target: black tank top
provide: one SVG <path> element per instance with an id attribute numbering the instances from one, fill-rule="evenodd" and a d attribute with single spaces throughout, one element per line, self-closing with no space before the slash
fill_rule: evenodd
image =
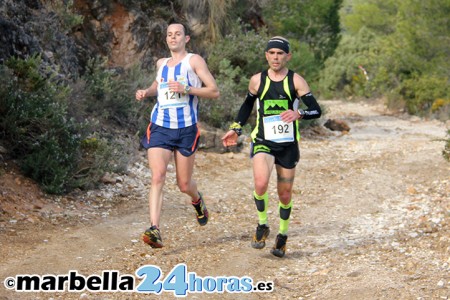
<path id="1" fill-rule="evenodd" d="M 264 117 L 278 115 L 283 112 L 290 109 L 294 109 L 294 103 L 298 101 L 293 80 L 294 74 L 293 70 L 288 70 L 286 77 L 281 81 L 272 81 L 268 75 L 268 70 L 266 70 L 261 73 L 261 83 L 257 94 L 258 98 L 257 107 L 257 125 L 252 133 L 252 139 L 260 141 L 262 140 L 266 140 L 264 133 L 264 124 L 263 119 Z M 294 141 L 297 142 L 299 138 L 298 127 L 298 122 L 294 121 L 294 129 L 293 133 Z"/>

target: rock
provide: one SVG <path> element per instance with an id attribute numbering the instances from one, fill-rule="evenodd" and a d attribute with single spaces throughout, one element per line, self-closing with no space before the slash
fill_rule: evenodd
<path id="1" fill-rule="evenodd" d="M 102 183 L 107 184 L 115 184 L 116 182 L 116 178 L 115 178 L 111 175 L 113 174 L 107 173 L 106 172 L 100 180 Z"/>
<path id="2" fill-rule="evenodd" d="M 199 123 L 199 127 L 201 133 L 199 141 L 199 149 L 212 152 L 219 153 L 223 153 L 231 151 L 232 152 L 239 152 L 242 150 L 245 138 L 243 135 L 239 137 L 237 142 L 237 146 L 233 147 L 225 148 L 222 143 L 222 137 L 225 133 L 224 131 L 207 125 L 203 123 Z"/>
<path id="3" fill-rule="evenodd" d="M 328 119 L 324 125 L 324 127 L 325 127 L 333 131 L 342 131 L 340 132 L 346 131 L 346 132 L 350 131 L 350 127 L 349 126 L 345 121 L 336 119 Z"/>

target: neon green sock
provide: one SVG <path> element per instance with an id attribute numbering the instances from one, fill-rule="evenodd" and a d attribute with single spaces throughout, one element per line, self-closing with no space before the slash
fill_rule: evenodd
<path id="1" fill-rule="evenodd" d="M 267 216 L 268 200 L 268 194 L 267 192 L 262 195 L 257 195 L 255 191 L 254 190 L 253 194 L 255 202 L 257 209 L 259 220 L 259 224 L 264 225 L 262 224 L 267 224 L 268 220 Z"/>
<path id="2" fill-rule="evenodd" d="M 292 208 L 292 200 L 288 203 L 290 204 L 285 205 L 280 202 L 279 203 L 279 210 L 280 220 L 279 229 L 279 233 L 285 235 L 287 234 L 290 220 L 290 215 Z"/>

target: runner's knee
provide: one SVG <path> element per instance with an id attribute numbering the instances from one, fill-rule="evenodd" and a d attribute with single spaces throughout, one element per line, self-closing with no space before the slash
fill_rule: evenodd
<path id="1" fill-rule="evenodd" d="M 166 175 L 165 173 L 152 173 L 152 177 L 151 179 L 152 185 L 158 185 L 163 184 L 165 183 Z"/>
<path id="2" fill-rule="evenodd" d="M 279 191 L 279 194 L 278 192 L 280 202 L 284 204 L 285 205 L 289 204 L 291 200 L 292 196 L 291 190 L 287 190 L 285 191 Z"/>
<path id="3" fill-rule="evenodd" d="M 255 177 L 255 181 L 254 183 L 255 187 L 255 191 L 258 195 L 262 195 L 267 191 L 268 187 L 268 181 L 264 180 L 266 179 L 261 179 L 261 180 Z"/>
<path id="4" fill-rule="evenodd" d="M 177 182 L 178 187 L 180 191 L 180 192 L 185 193 L 189 193 L 190 189 L 191 189 L 191 185 L 190 182 L 184 181 L 183 182 L 179 181 L 180 182 Z"/>

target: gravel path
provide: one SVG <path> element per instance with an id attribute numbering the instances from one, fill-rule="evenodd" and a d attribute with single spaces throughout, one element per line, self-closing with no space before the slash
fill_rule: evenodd
<path id="1" fill-rule="evenodd" d="M 187 272 L 206 282 L 206 277 L 212 280 L 250 277 L 254 284 L 261 281 L 265 288 L 273 287 L 272 291 L 256 293 L 188 293 L 189 299 L 450 299 L 450 163 L 442 158 L 445 134 L 450 124 L 388 113 L 381 104 L 334 101 L 322 101 L 328 112 L 321 122 L 329 118 L 344 120 L 352 128 L 348 133 L 330 132 L 329 136 L 303 139 L 300 145 L 301 157 L 295 182 L 293 211 L 286 256 L 280 259 L 269 254 L 278 228 L 278 216 L 274 173 L 270 188 L 269 220 L 272 230 L 267 247 L 262 250 L 252 249 L 249 244 L 258 220 L 252 198 L 252 175 L 247 145 L 241 153 L 218 154 L 198 151 L 195 176 L 207 202 L 212 217 L 207 226 L 199 228 L 187 198 L 177 191 L 173 166 L 168 174 L 162 219 L 162 234 L 166 247 L 157 250 L 149 248 L 140 241 L 140 234 L 148 226 L 147 187 L 150 177 L 144 152 L 131 167 L 129 176 L 117 176 L 117 182 L 100 190 L 63 198 L 47 198 L 35 190 L 30 183 L 12 171 L 3 174 L 2 213 L 0 217 L 0 280 L 19 274 L 68 274 L 70 269 L 86 276 L 116 269 L 121 274 L 133 274 L 144 265 L 155 265 L 167 276 L 178 264 L 186 264 Z M 74 293 L 20 293 L 8 290 L 2 285 L 0 289 L 0 299 L 143 299 L 144 295 L 137 293 L 78 292 Z M 163 291 L 159 298 L 174 299 L 172 291 Z M 148 300 L 157 297 L 145 295 Z"/>

